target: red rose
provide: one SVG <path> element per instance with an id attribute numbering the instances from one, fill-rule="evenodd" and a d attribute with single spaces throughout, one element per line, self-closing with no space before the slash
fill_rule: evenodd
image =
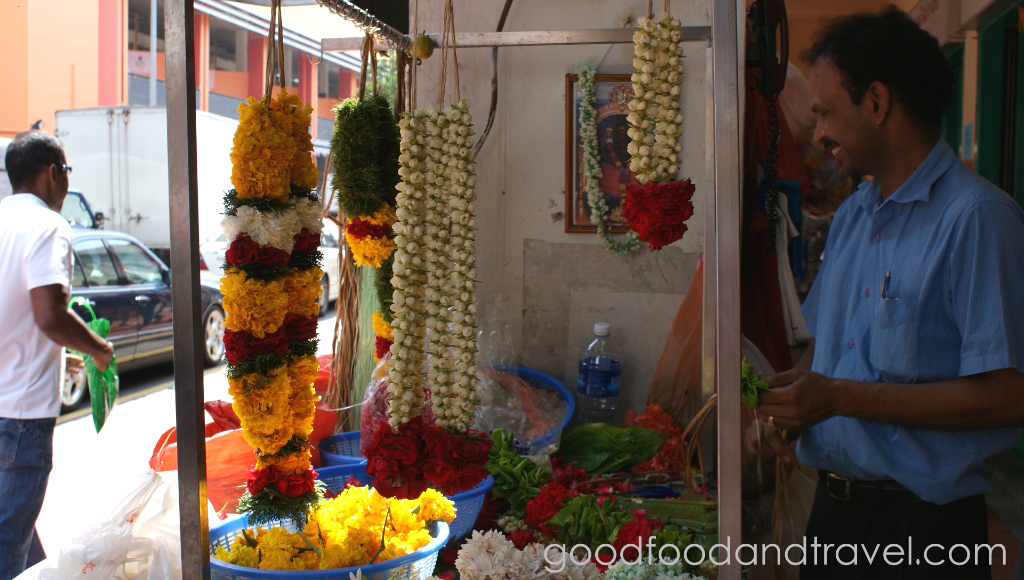
<path id="1" fill-rule="evenodd" d="M 294 236 L 294 243 L 293 253 L 306 254 L 311 254 L 317 251 L 320 245 L 321 241 L 320 235 L 314 234 L 304 227 L 299 233 Z"/>
<path id="2" fill-rule="evenodd" d="M 374 477 L 373 486 L 380 493 L 386 497 L 397 497 L 401 499 L 416 499 L 427 487 L 426 481 L 422 476 L 419 461 L 424 454 L 422 435 L 425 426 L 421 417 L 415 418 L 399 426 L 398 434 L 394 433 L 386 419 L 381 419 L 374 433 L 370 444 L 365 448 L 367 459 L 367 473 Z"/>
<path id="3" fill-rule="evenodd" d="M 318 318 L 314 316 L 304 318 L 293 315 L 289 315 L 285 319 L 282 326 L 282 329 L 289 340 L 298 340 L 314 338 L 317 336 L 317 328 Z"/>
<path id="4" fill-rule="evenodd" d="M 456 574 L 455 570 L 448 570 L 448 571 L 441 573 L 437 576 L 439 580 L 455 580 L 455 574 Z"/>
<path id="5" fill-rule="evenodd" d="M 260 246 L 246 234 L 242 234 L 234 239 L 229 246 L 225 254 L 225 260 L 228 265 L 238 266 L 255 263 L 278 265 L 287 265 L 291 255 L 283 250 L 268 246 Z"/>
<path id="6" fill-rule="evenodd" d="M 254 466 L 250 467 L 246 483 L 247 489 L 252 496 L 256 496 L 268 484 L 276 482 L 279 478 L 276 468 L 272 466 L 262 469 L 258 469 Z"/>
<path id="7" fill-rule="evenodd" d="M 687 229 L 683 222 L 692 217 L 694 210 L 691 199 L 696 187 L 688 179 L 683 181 L 655 182 L 642 186 L 629 186 L 627 195 L 623 202 L 622 215 L 628 222 L 631 229 L 654 251 L 681 238 Z"/>
<path id="8" fill-rule="evenodd" d="M 270 353 L 281 354 L 287 353 L 290 347 L 288 333 L 281 331 L 265 335 L 264 339 L 256 339 L 248 332 L 226 329 L 224 335 L 225 354 L 230 365 L 238 365 L 244 362 L 251 356 L 255 354 L 266 354 Z"/>
<path id="9" fill-rule="evenodd" d="M 533 541 L 533 535 L 532 531 L 519 529 L 511 533 L 508 538 L 511 541 L 515 544 L 516 548 L 522 550 Z"/>
<path id="10" fill-rule="evenodd" d="M 347 480 L 346 480 L 344 484 L 344 488 L 355 487 L 361 487 L 364 485 L 353 476 L 349 476 Z"/>
<path id="11" fill-rule="evenodd" d="M 293 475 L 281 478 L 276 481 L 276 488 L 283 494 L 289 497 L 299 497 L 305 493 L 314 491 L 314 485 L 315 473 L 310 469 L 303 473 L 298 475 Z"/>
<path id="12" fill-rule="evenodd" d="M 382 359 L 389 351 L 390 353 L 390 348 L 393 343 L 391 339 L 377 336 L 379 337 L 375 337 L 375 353 L 377 359 Z"/>
<path id="13" fill-rule="evenodd" d="M 389 225 L 376 225 L 361 219 L 356 219 L 347 225 L 346 229 L 346 233 L 356 238 L 372 237 L 373 238 L 387 238 L 391 237 L 392 229 Z"/>
<path id="14" fill-rule="evenodd" d="M 552 458 L 552 467 L 555 478 L 555 482 L 570 490 L 575 490 L 581 493 L 591 493 L 591 485 L 583 483 L 588 479 L 585 471 L 577 466 L 575 462 L 568 462 L 563 457 L 557 456 Z"/>
<path id="15" fill-rule="evenodd" d="M 635 510 L 631 521 L 625 523 L 617 532 L 613 546 L 620 559 L 635 562 L 641 555 L 635 546 L 639 543 L 641 548 L 645 545 L 654 532 L 663 528 L 665 524 L 659 520 L 653 520 L 647 517 L 644 510 Z"/>
<path id="16" fill-rule="evenodd" d="M 489 474 L 484 467 L 487 461 L 491 440 L 486 434 L 471 430 L 464 434 L 444 432 L 440 427 L 432 426 L 423 432 L 424 443 L 429 454 L 424 464 L 424 474 L 443 494 L 450 495 L 473 488 Z"/>
<path id="17" fill-rule="evenodd" d="M 539 494 L 527 502 L 525 523 L 534 527 L 544 535 L 552 538 L 556 535 L 554 528 L 546 523 L 561 510 L 564 502 L 579 494 L 569 490 L 557 483 L 551 483 L 541 488 Z"/>

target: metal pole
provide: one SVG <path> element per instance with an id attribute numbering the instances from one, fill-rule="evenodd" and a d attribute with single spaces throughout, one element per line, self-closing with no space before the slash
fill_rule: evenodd
<path id="1" fill-rule="evenodd" d="M 151 0 L 150 25 L 150 45 L 149 49 L 150 57 L 149 88 L 149 107 L 157 107 L 157 72 L 158 68 L 157 63 L 157 43 L 158 45 L 157 31 L 158 9 L 157 0 Z"/>
<path id="2" fill-rule="evenodd" d="M 202 340 L 198 253 L 196 142 L 196 101 L 193 21 L 194 13 L 193 0 L 165 0 L 165 39 L 169 189 L 172 250 L 171 254 L 175 390 L 180 512 L 180 531 L 183 580 L 200 580 L 210 578 L 207 513 L 203 376 L 200 345 Z"/>
<path id="3" fill-rule="evenodd" d="M 716 326 L 717 354 L 718 481 L 719 541 L 734 548 L 742 543 L 741 476 L 741 455 L 742 449 L 740 383 L 740 183 L 739 111 L 738 12 L 737 0 L 714 0 L 712 11 L 714 106 L 716 229 L 715 233 L 717 265 L 717 322 Z M 728 565 L 720 567 L 718 577 L 722 580 L 741 580 L 741 566 L 730 556 Z M 726 554 L 718 554 L 715 559 L 725 560 Z"/>

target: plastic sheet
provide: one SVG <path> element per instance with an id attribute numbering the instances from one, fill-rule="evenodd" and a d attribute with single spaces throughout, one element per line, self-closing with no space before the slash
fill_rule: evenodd
<path id="1" fill-rule="evenodd" d="M 366 456 L 365 448 L 370 442 L 382 419 L 388 419 L 388 393 L 387 388 L 389 384 L 388 371 L 388 363 L 391 357 L 390 352 L 379 361 L 371 374 L 371 378 L 368 386 L 365 391 L 360 414 L 360 455 Z M 424 389 L 424 403 L 421 414 L 428 423 L 433 423 L 435 418 L 430 405 L 430 397 L 429 390 Z"/>
<path id="2" fill-rule="evenodd" d="M 474 428 L 488 433 L 498 428 L 514 434 L 518 443 L 530 447 L 528 442 L 541 437 L 554 430 L 558 432 L 554 439 L 558 440 L 568 405 L 557 392 L 535 388 L 517 375 L 492 369 L 484 369 L 479 374 L 479 388 L 480 400 L 476 409 Z M 544 450 L 531 448 L 523 450 L 529 455 L 534 455 Z"/>

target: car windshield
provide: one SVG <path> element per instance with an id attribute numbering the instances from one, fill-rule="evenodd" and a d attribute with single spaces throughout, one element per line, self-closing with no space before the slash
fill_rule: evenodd
<path id="1" fill-rule="evenodd" d="M 65 198 L 61 210 L 61 214 L 70 224 L 90 228 L 93 226 L 93 221 L 84 203 L 84 199 L 77 195 L 69 193 Z"/>

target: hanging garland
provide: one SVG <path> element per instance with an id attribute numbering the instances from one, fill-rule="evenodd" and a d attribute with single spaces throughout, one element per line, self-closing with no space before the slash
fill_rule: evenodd
<path id="1" fill-rule="evenodd" d="M 599 154 L 595 105 L 596 99 L 594 79 L 595 71 L 587 67 L 583 67 L 578 70 L 578 86 L 580 101 L 580 135 L 583 151 L 583 166 L 586 192 L 591 211 L 590 220 L 596 225 L 598 238 L 604 247 L 618 256 L 636 251 L 641 245 L 636 233 L 630 231 L 622 241 L 614 241 L 609 236 L 609 229 L 606 222 L 609 209 L 604 199 L 604 193 L 601 188 L 600 181 L 603 176 Z"/>
<path id="2" fill-rule="evenodd" d="M 252 524 L 284 517 L 301 521 L 324 492 L 315 482 L 308 449 L 314 414 L 315 396 L 312 384 L 317 375 L 316 328 L 322 257 L 319 248 L 322 226 L 319 198 L 311 191 L 316 184 L 316 168 L 308 154 L 312 149 L 309 132 L 311 107 L 303 105 L 300 98 L 284 91 L 268 102 L 250 98 L 239 107 L 240 122 L 234 138 L 232 183 L 234 187 L 225 197 L 224 233 L 231 241 L 225 256 L 225 273 L 220 283 L 226 317 L 225 344 L 232 407 L 241 422 L 243 439 L 256 451 L 258 461 L 250 472 L 246 491 L 239 503 L 240 512 L 248 512 Z"/>
<path id="3" fill-rule="evenodd" d="M 674 181 L 679 171 L 681 147 L 679 141 L 683 119 L 679 102 L 682 78 L 682 55 L 680 21 L 669 16 L 667 0 L 664 13 L 657 19 L 645 17 L 639 18 L 634 37 L 634 72 L 632 76 L 634 99 L 629 103 L 630 113 L 626 116 L 630 126 L 628 133 L 631 140 L 626 150 L 631 154 L 630 165 L 640 186 L 630 186 L 623 204 L 623 216 L 641 241 L 647 242 L 652 252 L 680 239 L 688 228 L 683 222 L 692 217 L 694 208 L 691 199 L 695 189 L 690 180 Z"/>
<path id="4" fill-rule="evenodd" d="M 382 420 L 367 448 L 367 473 L 374 477 L 373 486 L 386 496 L 416 497 L 431 485 L 449 495 L 475 487 L 488 473 L 484 468 L 491 441 L 486 434 L 470 430 L 477 400 L 476 356 L 475 165 L 470 149 L 473 130 L 469 99 L 459 99 L 457 63 L 455 59 L 456 104 L 442 110 L 447 59 L 447 40 L 455 35 L 451 0 L 446 2 L 439 106 L 402 114 L 399 126 L 401 134 L 396 205 L 393 305 L 391 358 L 389 363 L 388 420 Z M 427 425 L 420 413 L 428 390 L 436 423 Z"/>
<path id="5" fill-rule="evenodd" d="M 666 13 L 657 19 L 641 17 L 634 35 L 634 72 L 631 78 L 633 84 L 634 98 L 629 104 L 631 112 L 627 117 L 630 127 L 628 133 L 631 139 L 627 149 L 631 156 L 630 167 L 641 185 L 656 181 L 673 180 L 678 171 L 681 146 L 678 142 L 683 119 L 678 101 L 681 91 L 682 69 L 682 56 L 680 22 Z"/>
<path id="6" fill-rule="evenodd" d="M 231 152 L 233 189 L 226 193 L 223 230 L 230 243 L 225 256 L 225 273 L 221 280 L 226 329 L 224 338 L 233 411 L 240 419 L 243 438 L 253 448 L 258 458 L 248 477 L 246 489 L 239 502 L 239 512 L 248 513 L 251 526 L 285 518 L 304 523 L 310 508 L 323 497 L 324 485 L 317 482 L 310 463 L 309 438 L 312 431 L 316 397 L 312 384 L 318 373 L 316 332 L 322 256 L 319 249 L 322 225 L 320 200 L 312 190 L 318 185 L 318 173 L 310 155 L 313 150 L 310 131 L 312 108 L 282 88 L 278 96 L 270 99 L 272 70 L 269 65 L 263 100 L 251 97 L 239 106 L 239 121 Z M 280 9 L 275 1 L 271 9 L 270 46 L 278 51 L 278 63 L 283 63 Z"/>

